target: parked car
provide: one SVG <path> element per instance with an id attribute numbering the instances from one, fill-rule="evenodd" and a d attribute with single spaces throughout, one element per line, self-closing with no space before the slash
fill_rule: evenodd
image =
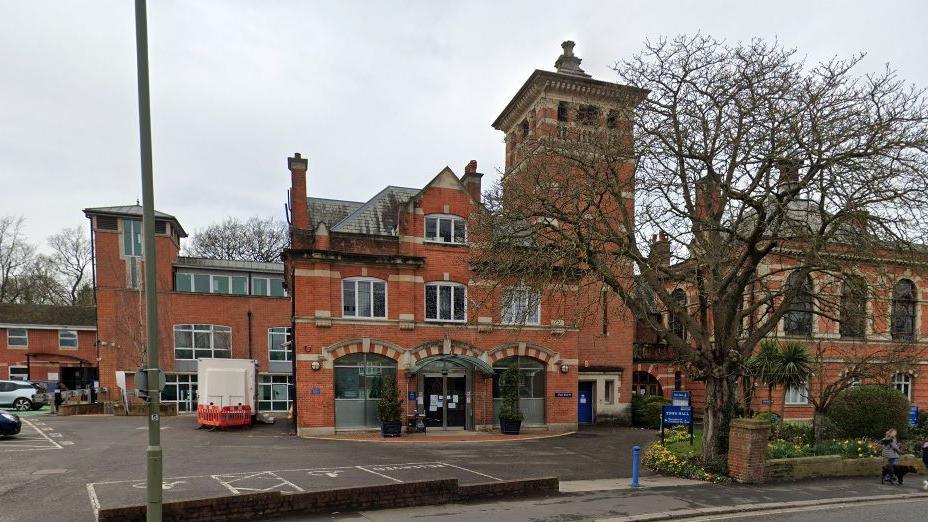
<path id="1" fill-rule="evenodd" d="M 0 436 L 11 436 L 19 434 L 21 427 L 21 419 L 16 415 L 0 409 Z"/>
<path id="2" fill-rule="evenodd" d="M 20 411 L 27 411 L 33 409 L 38 409 L 47 404 L 46 397 L 37 386 L 28 381 L 0 380 L 0 407 L 4 406 L 8 406 Z"/>

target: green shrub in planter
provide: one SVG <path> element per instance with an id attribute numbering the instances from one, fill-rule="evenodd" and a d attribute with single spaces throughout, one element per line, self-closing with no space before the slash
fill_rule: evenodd
<path id="1" fill-rule="evenodd" d="M 753 418 L 759 420 L 763 420 L 769 423 L 771 427 L 770 432 L 770 437 L 773 438 L 779 426 L 782 421 L 781 417 L 777 414 L 772 412 L 761 412 L 756 414 L 755 414 Z"/>
<path id="2" fill-rule="evenodd" d="M 655 429 L 660 428 L 662 409 L 664 405 L 670 404 L 670 401 L 661 396 L 651 395 L 647 395 L 643 397 L 634 397 L 632 401 L 632 421 L 634 426 Z"/>
<path id="3" fill-rule="evenodd" d="M 814 436 L 814 429 L 812 425 L 808 423 L 798 422 L 783 422 L 775 427 L 774 434 L 774 438 L 790 442 L 794 444 L 807 445 L 813 444 Z"/>
<path id="4" fill-rule="evenodd" d="M 502 402 L 499 415 L 501 432 L 505 434 L 518 434 L 520 430 L 523 415 L 519 407 L 519 393 L 520 377 L 518 369 L 514 366 L 510 366 L 503 374 L 500 379 L 500 389 L 502 397 Z"/>
<path id="5" fill-rule="evenodd" d="M 381 397 L 378 402 L 378 415 L 381 422 L 381 428 L 383 436 L 400 436 L 402 425 L 401 420 L 402 410 L 402 406 L 399 400 L 396 383 L 394 377 L 385 377 L 381 384 Z"/>
<path id="6" fill-rule="evenodd" d="M 909 402 L 900 392 L 893 388 L 881 385 L 861 385 L 844 390 L 835 400 L 830 408 L 828 417 L 834 425 L 839 437 L 853 438 L 866 437 L 879 440 L 889 428 L 896 428 L 901 434 L 906 429 L 909 412 Z"/>

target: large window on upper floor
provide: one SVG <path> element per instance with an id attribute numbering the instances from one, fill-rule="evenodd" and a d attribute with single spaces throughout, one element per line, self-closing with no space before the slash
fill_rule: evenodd
<path id="1" fill-rule="evenodd" d="M 507 324 L 515 324 L 538 325 L 540 321 L 540 292 L 532 287 L 513 287 L 504 289 L 502 293 L 502 323 Z"/>
<path id="2" fill-rule="evenodd" d="M 458 244 L 464 244 L 466 241 L 466 220 L 460 217 L 451 215 L 428 215 L 425 219 L 425 240 L 431 242 L 436 242 Z"/>
<path id="3" fill-rule="evenodd" d="M 179 324 L 174 326 L 175 359 L 220 358 L 231 358 L 231 328 L 227 326 L 207 324 Z"/>
<path id="4" fill-rule="evenodd" d="M 916 319 L 916 312 L 917 294 L 915 285 L 911 280 L 903 279 L 896 283 L 893 292 L 891 318 L 891 335 L 893 340 L 910 340 L 914 339 L 916 331 L 915 325 Z"/>
<path id="5" fill-rule="evenodd" d="M 268 352 L 270 361 L 288 361 L 292 360 L 290 347 L 286 344 L 291 338 L 291 327 L 274 327 L 268 329 Z"/>
<path id="6" fill-rule="evenodd" d="M 28 330 L 24 328 L 11 328 L 7 330 L 7 345 L 13 347 L 28 347 Z"/>
<path id="7" fill-rule="evenodd" d="M 804 278 L 799 271 L 793 271 L 787 279 L 785 291 L 794 293 L 787 312 L 784 317 L 784 332 L 787 335 L 811 337 L 813 318 L 813 287 L 811 279 L 807 274 Z"/>
<path id="8" fill-rule="evenodd" d="M 142 244 L 142 221 L 138 220 L 129 220 L 127 219 L 123 221 L 123 251 L 125 256 L 143 257 Z"/>
<path id="9" fill-rule="evenodd" d="M 342 316 L 354 318 L 375 318 L 382 319 L 387 317 L 386 283 L 380 279 L 363 278 L 349 278 L 342 281 Z"/>
<path id="10" fill-rule="evenodd" d="M 219 274 L 200 272 L 177 271 L 175 275 L 175 291 L 180 292 L 210 293 L 230 295 L 248 295 L 278 297 L 287 297 L 283 285 L 284 281 L 282 277 L 268 276 L 252 276 L 251 281 L 252 292 L 249 292 L 249 276 L 244 274 Z"/>
<path id="11" fill-rule="evenodd" d="M 684 321 L 680 315 L 680 314 L 671 311 L 669 315 L 669 322 L 668 326 L 672 333 L 678 337 L 684 340 L 686 339 L 686 330 Z M 671 297 L 676 305 L 686 310 L 687 304 L 687 298 L 686 291 L 681 288 L 677 288 L 671 293 Z"/>
<path id="12" fill-rule="evenodd" d="M 865 336 L 866 314 L 866 296 L 867 292 L 866 285 L 862 278 L 855 276 L 850 276 L 843 282 L 840 300 L 840 319 L 839 332 L 842 338 L 861 338 Z"/>
<path id="13" fill-rule="evenodd" d="M 64 348 L 78 348 L 78 335 L 77 331 L 73 330 L 59 330 L 59 347 Z"/>
<path id="14" fill-rule="evenodd" d="M 466 321 L 466 287 L 460 283 L 442 282 L 426 283 L 425 290 L 425 319 L 433 321 Z"/>

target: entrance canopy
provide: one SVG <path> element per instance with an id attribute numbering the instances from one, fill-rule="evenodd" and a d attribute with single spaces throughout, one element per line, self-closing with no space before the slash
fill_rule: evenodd
<path id="1" fill-rule="evenodd" d="M 450 354 L 444 354 L 442 355 L 436 355 L 424 358 L 416 363 L 409 371 L 410 375 L 415 375 L 431 364 L 437 362 L 444 361 L 464 367 L 473 366 L 487 376 L 494 373 L 492 366 L 486 362 L 476 357 L 466 355 Z"/>

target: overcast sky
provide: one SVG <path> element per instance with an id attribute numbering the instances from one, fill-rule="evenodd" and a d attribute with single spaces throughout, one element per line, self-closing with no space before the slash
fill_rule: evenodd
<path id="1" fill-rule="evenodd" d="M 469 159 L 477 159 L 486 185 L 503 164 L 502 135 L 489 126 L 534 68 L 552 70 L 563 40 L 574 39 L 585 70 L 600 79 L 614 79 L 609 65 L 638 51 L 644 39 L 699 31 L 735 42 L 753 37 L 776 38 L 814 60 L 861 51 L 869 53 L 861 73 L 890 61 L 906 80 L 928 87 L 928 2 L 907 2 L 790 2 L 474 1 L 459 2 L 183 1 L 149 1 L 149 31 L 156 208 L 176 215 L 189 233 L 228 216 L 271 215 L 281 218 L 289 180 L 285 158 L 297 151 L 309 158 L 309 195 L 364 201 L 388 184 L 421 187 L 447 164 L 460 175 Z M 81 208 L 134 203 L 140 196 L 139 155 L 133 9 L 131 0 L 54 1 L 2 0 L 0 12 L 0 214 L 24 215 L 29 236 L 36 242 L 65 226 L 86 225 Z"/>

